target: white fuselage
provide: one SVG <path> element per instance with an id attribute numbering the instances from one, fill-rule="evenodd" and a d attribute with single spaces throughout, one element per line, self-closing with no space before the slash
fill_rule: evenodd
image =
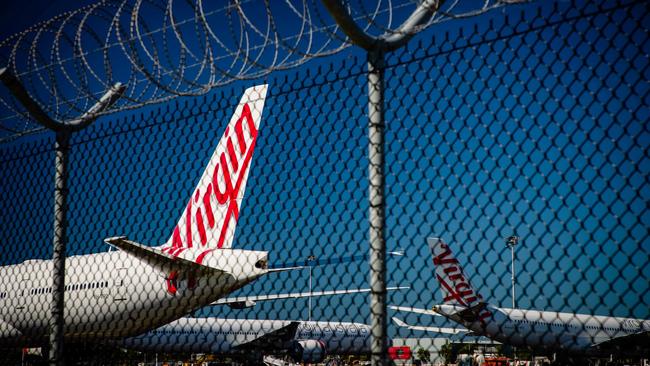
<path id="1" fill-rule="evenodd" d="M 245 345 L 267 334 L 289 326 L 293 322 L 281 320 L 223 319 L 219 318 L 182 318 L 163 326 L 134 337 L 126 338 L 116 343 L 127 348 L 156 352 L 190 352 L 220 354 L 226 354 L 238 351 L 237 347 Z M 324 343 L 328 354 L 361 354 L 370 352 L 370 327 L 364 324 L 333 322 L 300 321 L 294 336 L 292 340 L 317 340 Z M 290 344 L 275 344 L 276 349 L 287 348 Z"/>
<path id="2" fill-rule="evenodd" d="M 172 272 L 178 272 L 172 264 L 154 263 L 122 251 L 115 251 L 89 255 L 73 256 L 66 259 L 64 302 L 64 331 L 66 340 L 125 337 L 141 333 L 176 319 L 225 295 L 264 274 L 268 271 L 254 266 L 260 260 L 266 260 L 267 252 L 261 252 L 224 249 L 212 252 L 203 262 L 204 268 L 215 268 L 221 271 L 194 273 L 190 277 L 185 273 L 175 274 L 174 291 L 170 291 L 168 278 Z M 18 346 L 37 345 L 45 341 L 49 332 L 50 310 L 52 299 L 52 260 L 29 260 L 20 264 L 0 267 L 0 346 Z M 196 254 L 189 249 L 182 256 L 190 258 Z"/>
<path id="3" fill-rule="evenodd" d="M 650 331 L 650 320 L 545 311 L 501 308 L 487 305 L 486 310 L 491 314 L 480 321 L 467 322 L 454 315 L 462 308 L 454 305 L 436 305 L 433 310 L 461 324 L 474 332 L 498 341 L 516 346 L 524 346 L 552 350 L 564 350 L 574 353 L 591 353 L 596 351 L 592 346 L 617 338 Z"/>

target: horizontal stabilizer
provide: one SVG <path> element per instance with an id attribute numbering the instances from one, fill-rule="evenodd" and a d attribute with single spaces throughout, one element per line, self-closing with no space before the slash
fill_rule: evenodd
<path id="1" fill-rule="evenodd" d="M 311 257 L 307 260 L 303 259 L 297 261 L 281 263 L 282 264 L 276 264 L 276 266 L 283 267 L 296 267 L 303 268 L 327 265 L 337 264 L 341 264 L 360 261 L 369 262 L 369 254 L 361 254 L 363 255 L 358 255 L 342 257 L 328 257 L 316 259 L 315 257 Z M 390 257 L 397 257 L 404 256 L 404 252 L 399 250 L 397 251 L 392 251 L 385 253 Z"/>
<path id="2" fill-rule="evenodd" d="M 179 257 L 175 257 L 156 248 L 151 247 L 128 240 L 124 235 L 120 237 L 116 237 L 106 238 L 104 241 L 110 245 L 146 262 L 159 267 L 168 266 L 172 266 L 180 269 L 196 271 L 202 273 L 216 273 L 214 272 L 226 273 L 225 271 L 205 266 Z"/>
<path id="3" fill-rule="evenodd" d="M 410 312 L 420 314 L 422 314 L 434 316 L 442 316 L 442 315 L 432 310 L 410 307 L 398 306 L 394 306 L 390 305 L 389 308 L 393 310 L 400 311 Z"/>
<path id="4" fill-rule="evenodd" d="M 484 301 L 474 305 L 468 308 L 462 310 L 455 314 L 463 320 L 469 322 L 473 322 L 478 320 L 482 318 L 482 311 L 486 308 L 487 304 Z"/>
<path id="5" fill-rule="evenodd" d="M 254 306 L 256 302 L 287 299 L 292 299 L 312 297 L 351 294 L 371 292 L 369 288 L 363 289 L 355 289 L 335 290 L 312 292 L 289 293 L 281 294 L 275 294 L 229 298 L 220 299 L 210 304 L 214 306 L 219 305 L 227 305 L 235 308 L 250 307 Z M 385 290 L 389 291 L 409 289 L 411 287 L 405 286 L 399 286 L 397 287 L 389 287 Z"/>
<path id="6" fill-rule="evenodd" d="M 305 268 L 307 267 L 301 266 L 297 266 L 293 267 L 275 268 L 270 268 L 268 269 L 268 273 L 277 272 L 283 272 L 287 271 L 300 270 Z"/>
<path id="7" fill-rule="evenodd" d="M 423 331 L 436 333 L 449 334 L 453 334 L 466 333 L 469 331 L 464 328 L 449 328 L 443 327 L 421 326 L 416 326 L 410 325 L 399 319 L 393 316 L 392 320 L 397 326 L 401 328 L 405 328 L 411 330 Z"/>

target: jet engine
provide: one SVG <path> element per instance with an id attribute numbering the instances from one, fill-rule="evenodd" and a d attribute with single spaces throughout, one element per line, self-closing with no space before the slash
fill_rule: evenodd
<path id="1" fill-rule="evenodd" d="M 307 339 L 309 340 L 299 340 L 293 342 L 290 348 L 289 354 L 292 359 L 297 362 L 308 363 L 318 363 L 324 360 L 326 356 L 326 347 L 323 341 Z"/>

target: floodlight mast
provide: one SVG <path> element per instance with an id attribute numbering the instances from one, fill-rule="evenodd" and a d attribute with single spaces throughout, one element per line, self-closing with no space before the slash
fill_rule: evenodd
<path id="1" fill-rule="evenodd" d="M 368 55 L 368 82 L 369 184 L 369 230 L 370 250 L 371 326 L 371 365 L 376 366 L 386 364 L 387 350 L 387 333 L 386 282 L 385 278 L 386 266 L 385 211 L 384 136 L 385 131 L 384 108 L 384 53 L 396 50 L 405 45 L 418 32 L 419 28 L 429 21 L 444 0 L 423 0 L 416 9 L 398 29 L 377 37 L 366 34 L 356 23 L 341 0 L 321 0 L 330 14 L 352 42 L 366 50 Z"/>
<path id="2" fill-rule="evenodd" d="M 5 86 L 25 108 L 35 121 L 56 133 L 55 151 L 56 155 L 55 162 L 54 220 L 53 251 L 52 259 L 53 265 L 53 276 L 50 325 L 48 362 L 50 366 L 59 366 L 64 365 L 63 349 L 64 341 L 64 307 L 65 263 L 67 239 L 67 201 L 68 159 L 69 143 L 71 134 L 88 126 L 98 118 L 99 114 L 107 109 L 119 99 L 125 90 L 125 86 L 119 82 L 113 85 L 88 111 L 78 118 L 65 122 L 56 121 L 47 115 L 40 106 L 29 94 L 16 76 L 11 73 L 7 68 L 1 68 L 0 73 L 0 80 Z"/>

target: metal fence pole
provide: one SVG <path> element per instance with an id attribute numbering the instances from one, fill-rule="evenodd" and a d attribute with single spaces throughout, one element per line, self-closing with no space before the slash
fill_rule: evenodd
<path id="1" fill-rule="evenodd" d="M 370 254 L 371 322 L 371 362 L 373 366 L 386 364 L 387 354 L 387 343 L 386 268 L 385 211 L 384 188 L 385 184 L 384 165 L 384 134 L 385 130 L 384 109 L 384 53 L 396 50 L 405 45 L 432 16 L 443 0 L 423 0 L 407 19 L 395 30 L 378 37 L 369 35 L 359 27 L 349 13 L 345 4 L 340 0 L 321 0 L 330 14 L 352 42 L 366 50 L 368 57 L 368 89 L 369 135 L 369 227 Z"/>
<path id="2" fill-rule="evenodd" d="M 52 299 L 50 311 L 49 333 L 49 352 L 48 357 L 50 366 L 64 366 L 64 310 L 65 266 L 67 235 L 67 201 L 68 157 L 70 137 L 73 132 L 78 131 L 88 126 L 98 118 L 99 114 L 107 109 L 117 101 L 125 91 L 126 86 L 118 82 L 111 87 L 88 111 L 79 117 L 70 121 L 63 122 L 53 119 L 42 110 L 38 102 L 33 99 L 17 77 L 6 68 L 0 68 L 0 80 L 27 111 L 35 121 L 56 133 L 55 185 L 54 200 L 53 254 L 52 259 L 53 266 Z"/>
<path id="3" fill-rule="evenodd" d="M 70 131 L 56 131 L 55 162 L 54 220 L 53 253 L 52 259 L 53 267 L 53 290 L 51 308 L 51 314 L 49 327 L 50 331 L 49 338 L 50 345 L 49 354 L 49 362 L 50 366 L 64 365 L 63 357 L 64 313 L 64 284 L 67 237 L 67 201 L 68 159 Z"/>
<path id="4" fill-rule="evenodd" d="M 384 51 L 369 51 L 368 56 L 368 72 L 369 158 L 369 229 L 370 251 L 371 324 L 372 328 L 371 347 L 371 365 L 385 365 L 387 349 L 386 321 L 387 317 L 386 294 L 386 268 L 385 211 L 384 188 L 385 184 L 384 165 L 384 135 L 385 131 L 384 110 Z"/>
<path id="5" fill-rule="evenodd" d="M 369 140 L 369 227 L 370 254 L 371 322 L 371 362 L 373 366 L 386 364 L 387 354 L 387 341 L 386 270 L 385 211 L 384 188 L 385 184 L 384 165 L 384 134 L 385 130 L 384 109 L 384 53 L 396 50 L 405 45 L 432 16 L 443 0 L 423 0 L 407 19 L 395 30 L 378 37 L 369 35 L 359 27 L 349 13 L 345 4 L 340 0 L 321 0 L 330 14 L 352 42 L 366 50 L 368 57 L 368 84 Z"/>

